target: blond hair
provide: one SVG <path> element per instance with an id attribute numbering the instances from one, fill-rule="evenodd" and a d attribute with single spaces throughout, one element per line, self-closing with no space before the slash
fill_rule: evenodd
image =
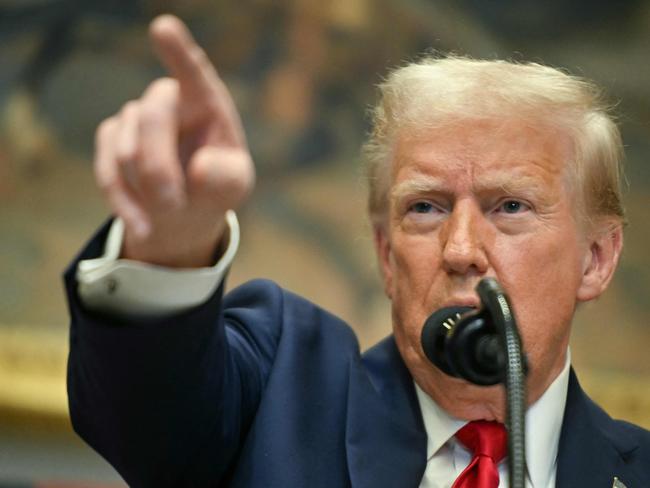
<path id="1" fill-rule="evenodd" d="M 397 136 L 406 131 L 410 134 L 449 127 L 467 120 L 496 120 L 514 118 L 533 124 L 556 128 L 569 135 L 573 143 L 573 160 L 566 163 L 576 186 L 580 216 L 588 220 L 605 216 L 624 221 L 621 193 L 623 148 L 619 130 L 609 113 L 611 108 L 604 101 L 601 90 L 591 82 L 550 67 L 534 63 L 519 63 L 497 60 L 477 60 L 449 55 L 443 58 L 429 57 L 395 70 L 379 86 L 381 99 L 371 112 L 373 129 L 363 148 L 369 189 L 368 209 L 371 219 L 376 225 L 382 221 L 387 212 L 392 152 Z"/>

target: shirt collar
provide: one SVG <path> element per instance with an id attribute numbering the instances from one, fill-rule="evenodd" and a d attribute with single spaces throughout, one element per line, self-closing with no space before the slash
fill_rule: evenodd
<path id="1" fill-rule="evenodd" d="M 564 368 L 539 399 L 529 407 L 526 416 L 526 458 L 528 473 L 533 487 L 547 487 L 555 472 L 559 442 L 567 395 L 570 365 L 570 350 L 567 350 Z"/>
<path id="2" fill-rule="evenodd" d="M 468 421 L 458 419 L 452 416 L 444 410 L 428 395 L 415 383 L 416 392 L 419 403 L 428 440 L 427 445 L 427 461 L 428 461 L 454 436 L 457 431 L 465 425 Z"/>
<path id="3" fill-rule="evenodd" d="M 567 396 L 570 365 L 570 350 L 567 350 L 566 361 L 563 369 L 539 399 L 528 408 L 526 415 L 526 459 L 529 478 L 533 487 L 546 487 L 555 472 L 559 440 Z M 415 384 L 416 393 L 422 414 L 428 440 L 427 445 L 427 462 L 468 422 L 453 417 L 439 406 L 435 401 Z"/>

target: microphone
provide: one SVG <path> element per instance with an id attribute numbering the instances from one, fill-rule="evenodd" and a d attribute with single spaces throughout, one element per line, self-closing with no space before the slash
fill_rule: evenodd
<path id="1" fill-rule="evenodd" d="M 431 362 L 448 375 L 461 378 L 478 385 L 489 386 L 504 382 L 506 371 L 506 359 L 505 348 L 502 344 L 502 336 L 497 329 L 491 308 L 488 303 L 506 300 L 505 295 L 494 279 L 483 279 L 477 288 L 483 307 L 478 310 L 468 307 L 447 307 L 437 310 L 425 321 L 421 335 L 421 342 L 425 355 Z M 527 366 L 524 359 L 524 373 Z"/>
<path id="2" fill-rule="evenodd" d="M 525 427 L 526 393 L 525 377 L 528 369 L 515 318 L 507 296 L 494 278 L 483 278 L 476 288 L 482 307 L 478 311 L 468 307 L 446 307 L 435 312 L 426 320 L 422 330 L 421 341 L 425 356 L 447 375 L 462 378 L 477 385 L 486 386 L 504 383 L 506 395 L 506 424 L 509 433 L 508 440 L 509 473 L 510 487 L 519 488 L 525 487 Z"/>

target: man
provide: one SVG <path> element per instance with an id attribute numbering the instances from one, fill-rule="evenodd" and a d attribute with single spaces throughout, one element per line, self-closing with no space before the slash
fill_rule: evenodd
<path id="1" fill-rule="evenodd" d="M 98 129 L 95 168 L 98 182 L 119 219 L 100 231 L 66 274 L 72 319 L 69 383 L 71 417 L 76 430 L 117 468 L 131 486 L 336 487 L 389 487 L 508 486 L 505 461 L 498 454 L 478 452 L 463 432 L 481 437 L 485 426 L 503 441 L 504 397 L 501 387 L 478 387 L 448 376 L 426 360 L 419 341 L 423 322 L 432 311 L 451 305 L 479 306 L 474 287 L 483 276 L 496 277 L 512 299 L 529 361 L 527 431 L 527 485 L 535 487 L 650 486 L 650 436 L 640 428 L 612 420 L 583 394 L 569 365 L 568 344 L 571 321 L 577 304 L 599 297 L 610 282 L 621 252 L 623 214 L 619 191 L 621 148 L 618 132 L 590 84 L 548 67 L 452 58 L 425 61 L 394 71 L 382 86 L 382 96 L 374 114 L 374 131 L 365 149 L 369 164 L 370 212 L 385 291 L 391 301 L 394 335 L 360 356 L 354 334 L 334 316 L 268 282 L 252 282 L 221 298 L 223 275 L 237 248 L 238 228 L 232 210 L 245 201 L 253 186 L 254 171 L 235 107 L 213 68 L 179 19 L 164 15 L 151 25 L 152 42 L 173 77 L 155 81 L 138 101 L 130 102 Z M 471 477 L 488 477 L 487 484 L 472 484 Z"/>

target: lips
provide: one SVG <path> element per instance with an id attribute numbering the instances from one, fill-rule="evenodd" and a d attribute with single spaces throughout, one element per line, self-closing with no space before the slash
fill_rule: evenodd
<path id="1" fill-rule="evenodd" d="M 437 308 L 458 307 L 469 307 L 475 309 L 479 308 L 480 304 L 478 297 L 467 297 L 465 298 L 454 298 L 446 301 L 440 306 Z"/>

